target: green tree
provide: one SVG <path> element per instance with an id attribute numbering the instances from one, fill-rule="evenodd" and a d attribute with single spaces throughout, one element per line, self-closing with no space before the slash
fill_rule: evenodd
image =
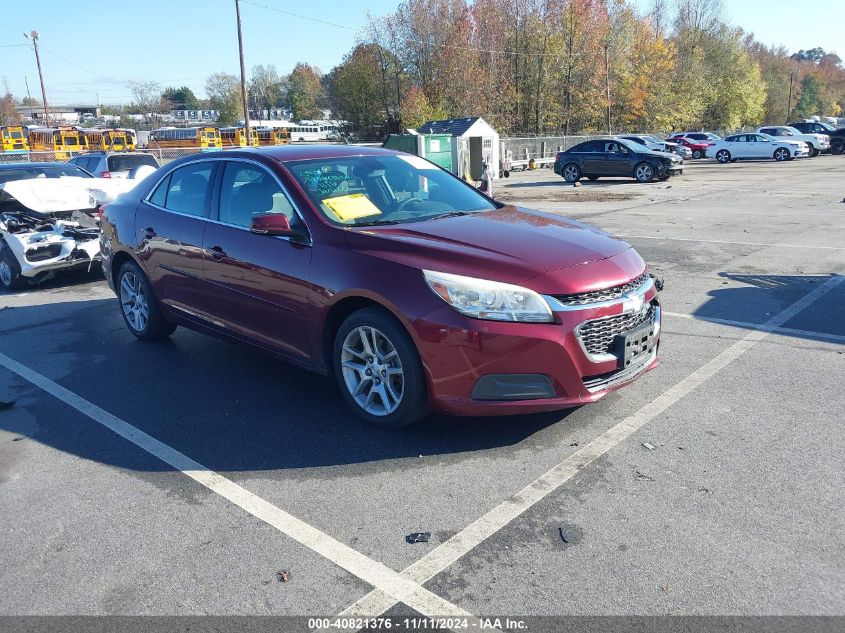
<path id="1" fill-rule="evenodd" d="M 294 120 L 304 120 L 322 118 L 322 112 L 320 106 L 323 99 L 323 93 L 321 79 L 321 74 L 317 68 L 301 62 L 296 64 L 290 76 L 289 81 L 288 97 Z"/>
<path id="2" fill-rule="evenodd" d="M 801 80 L 801 94 L 798 101 L 796 109 L 796 116 L 804 118 L 821 113 L 820 102 L 820 88 L 819 83 L 814 74 L 808 74 Z"/>
<path id="3" fill-rule="evenodd" d="M 198 110 L 200 105 L 199 101 L 190 88 L 183 86 L 179 88 L 174 88 L 170 87 L 164 90 L 161 96 L 162 100 L 173 104 L 174 109 L 185 110 Z"/>

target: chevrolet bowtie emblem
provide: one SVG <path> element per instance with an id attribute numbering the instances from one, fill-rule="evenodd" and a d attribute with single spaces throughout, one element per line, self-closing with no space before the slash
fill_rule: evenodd
<path id="1" fill-rule="evenodd" d="M 639 294 L 626 294 L 623 297 L 623 312 L 640 312 L 644 306 L 644 296 Z"/>

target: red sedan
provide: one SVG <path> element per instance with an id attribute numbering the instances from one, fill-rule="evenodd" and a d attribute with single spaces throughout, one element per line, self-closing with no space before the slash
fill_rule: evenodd
<path id="1" fill-rule="evenodd" d="M 707 149 L 714 144 L 701 140 L 693 139 L 682 136 L 674 136 L 667 139 L 668 140 L 688 147 L 692 152 L 692 159 L 701 159 L 706 157 Z"/>
<path id="2" fill-rule="evenodd" d="M 141 340 L 167 338 L 178 325 L 257 346 L 313 371 L 334 376 L 346 402 L 365 421 L 395 428 L 414 422 L 431 410 L 460 415 L 518 414 L 568 408 L 597 400 L 656 366 L 661 320 L 658 290 L 641 257 L 625 242 L 567 218 L 497 203 L 425 159 L 389 150 L 344 146 L 289 146 L 199 154 L 173 161 L 101 211 L 103 272 L 117 295 L 126 327 Z"/>

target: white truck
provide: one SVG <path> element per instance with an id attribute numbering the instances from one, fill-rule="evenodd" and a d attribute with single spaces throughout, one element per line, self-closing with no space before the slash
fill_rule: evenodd
<path id="1" fill-rule="evenodd" d="M 811 133 L 805 134 L 793 127 L 787 126 L 765 126 L 757 129 L 757 132 L 765 134 L 784 140 L 804 141 L 808 146 L 810 158 L 817 156 L 823 151 L 830 149 L 830 138 L 827 134 Z"/>

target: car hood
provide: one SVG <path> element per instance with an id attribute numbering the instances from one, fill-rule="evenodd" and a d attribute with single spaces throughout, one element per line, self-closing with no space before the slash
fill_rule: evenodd
<path id="1" fill-rule="evenodd" d="M 512 283 L 520 283 L 549 271 L 568 268 L 610 258 L 631 248 L 629 244 L 597 229 L 564 217 L 512 206 L 506 206 L 499 209 L 467 215 L 390 226 L 349 228 L 347 232 L 348 245 L 355 250 L 414 267 Z"/>

